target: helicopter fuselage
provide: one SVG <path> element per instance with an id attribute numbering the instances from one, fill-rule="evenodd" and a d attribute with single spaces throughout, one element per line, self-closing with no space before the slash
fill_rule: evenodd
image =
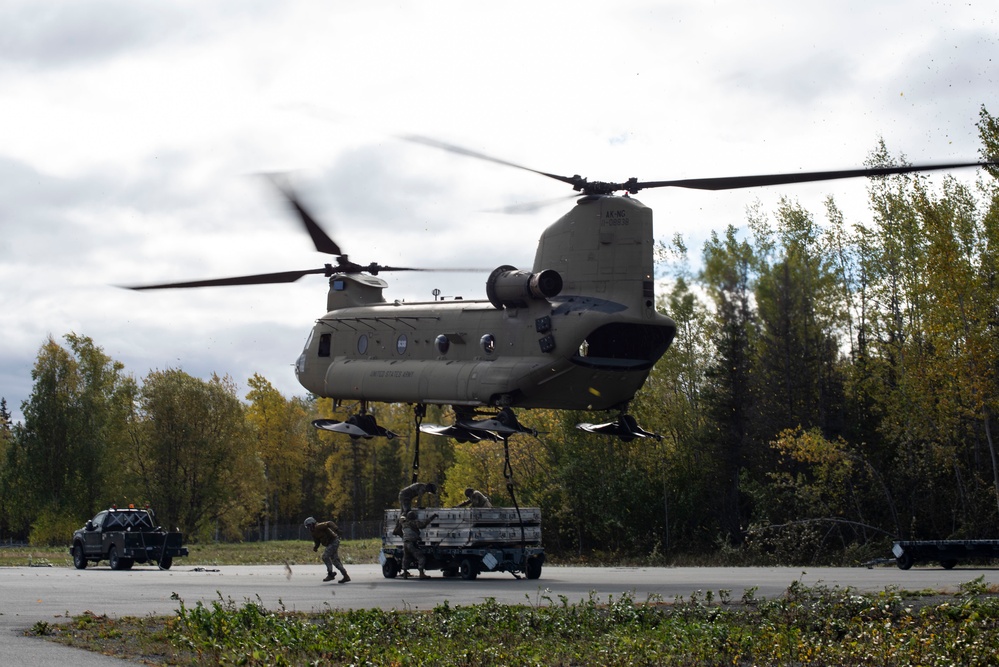
<path id="1" fill-rule="evenodd" d="M 318 320 L 295 367 L 299 382 L 314 395 L 342 400 L 585 410 L 601 410 L 623 407 L 632 399 L 675 336 L 674 321 L 655 311 L 652 274 L 653 266 L 651 211 L 630 197 L 596 196 L 582 199 L 574 210 L 549 227 L 540 238 L 533 273 L 502 266 L 494 271 L 486 285 L 489 300 L 453 300 L 422 303 L 387 303 L 381 295 L 386 283 L 376 276 L 341 274 L 332 276 L 327 314 Z"/>

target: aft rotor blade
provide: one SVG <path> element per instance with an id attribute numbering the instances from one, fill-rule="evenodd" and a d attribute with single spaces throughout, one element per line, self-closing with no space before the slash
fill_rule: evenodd
<path id="1" fill-rule="evenodd" d="M 493 209 L 487 209 L 482 212 L 489 213 L 497 213 L 518 215 L 521 214 L 529 214 L 555 204 L 561 204 L 573 199 L 576 199 L 582 195 L 575 194 L 551 199 L 513 204 Z"/>
<path id="2" fill-rule="evenodd" d="M 624 191 L 634 194 L 643 189 L 669 187 L 716 191 L 789 184 L 825 181 L 852 178 L 881 176 L 972 167 L 999 167 L 999 161 L 994 160 L 940 164 L 930 164 L 889 167 L 877 167 L 841 170 L 691 179 L 640 182 L 634 178 L 624 182 L 591 181 L 578 175 L 568 177 L 541 171 L 438 140 L 418 135 L 399 135 L 400 139 L 531 172 L 572 185 L 574 189 L 586 195 L 606 195 Z M 534 210 L 531 204 L 501 208 L 498 212 L 522 212 Z"/>
<path id="3" fill-rule="evenodd" d="M 505 160 L 431 138 L 418 135 L 398 135 L 399 139 L 432 147 L 454 153 L 511 167 L 541 175 L 550 178 L 575 186 L 579 177 L 566 177 L 537 170 Z"/>
<path id="4" fill-rule="evenodd" d="M 891 167 L 878 167 L 842 170 L 728 177 L 641 182 L 633 184 L 637 189 L 665 187 L 679 187 L 683 188 L 715 191 L 788 184 L 825 181 L 861 177 L 884 176 L 918 172 L 974 167 L 997 166 L 999 162 L 992 161 L 925 165 L 914 165 Z M 626 189 L 623 183 L 620 189 Z"/>
<path id="5" fill-rule="evenodd" d="M 245 276 L 181 282 L 139 286 L 123 286 L 124 288 L 137 291 L 159 289 L 208 287 L 219 286 L 230 286 L 289 283 L 294 282 L 306 275 L 315 274 L 327 274 L 329 267 L 315 269 L 261 274 Z"/>

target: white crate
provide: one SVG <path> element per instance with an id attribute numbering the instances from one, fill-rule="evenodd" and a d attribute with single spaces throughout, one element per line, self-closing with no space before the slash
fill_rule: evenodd
<path id="1" fill-rule="evenodd" d="M 522 541 L 531 544 L 538 544 L 541 539 L 541 530 L 539 526 L 525 526 L 522 532 L 520 527 L 504 526 L 506 527 L 472 527 L 452 529 L 428 528 L 423 530 L 421 536 L 424 543 L 437 544 L 444 546 L 464 546 L 484 544 L 496 545 L 500 544 L 519 545 Z"/>

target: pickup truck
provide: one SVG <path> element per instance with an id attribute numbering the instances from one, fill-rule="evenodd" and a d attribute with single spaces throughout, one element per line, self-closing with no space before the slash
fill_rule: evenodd
<path id="1" fill-rule="evenodd" d="M 70 550 L 76 569 L 85 569 L 88 563 L 96 563 L 107 559 L 112 570 L 128 570 L 136 563 L 157 563 L 160 569 L 170 569 L 174 557 L 188 556 L 188 549 L 182 546 L 184 536 L 179 532 L 169 532 L 156 524 L 154 513 L 149 509 L 139 509 L 131 506 L 127 508 L 113 507 L 100 512 L 74 533 Z"/>

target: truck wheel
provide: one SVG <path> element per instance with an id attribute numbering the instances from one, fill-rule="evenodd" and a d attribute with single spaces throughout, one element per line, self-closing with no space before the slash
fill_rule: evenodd
<path id="1" fill-rule="evenodd" d="M 957 559 L 950 559 L 946 560 L 941 560 L 940 564 L 944 569 L 949 570 L 953 569 L 957 563 Z"/>
<path id="2" fill-rule="evenodd" d="M 396 577 L 399 571 L 399 562 L 394 558 L 386 558 L 382 566 L 383 577 L 391 579 Z"/>
<path id="3" fill-rule="evenodd" d="M 82 543 L 75 543 L 72 554 L 74 566 L 79 570 L 85 569 L 87 565 L 87 561 L 84 555 Z"/>
<path id="4" fill-rule="evenodd" d="M 123 559 L 119 558 L 117 547 L 112 545 L 108 552 L 108 559 L 111 570 L 119 570 L 124 569 Z"/>
<path id="5" fill-rule="evenodd" d="M 907 570 L 911 568 L 914 563 L 914 559 L 911 554 L 903 551 L 902 555 L 896 558 L 896 562 L 899 569 L 903 570 Z"/>
<path id="6" fill-rule="evenodd" d="M 459 569 L 460 577 L 465 580 L 473 580 L 477 577 L 478 571 L 476 564 L 472 559 L 465 558 L 461 563 Z"/>
<path id="7" fill-rule="evenodd" d="M 537 558 L 531 558 L 527 560 L 525 568 L 526 578 L 532 580 L 540 578 L 542 569 L 542 562 Z"/>
<path id="8" fill-rule="evenodd" d="M 159 560 L 159 568 L 163 570 L 169 570 L 172 565 L 173 560 L 172 556 L 166 556 Z"/>

